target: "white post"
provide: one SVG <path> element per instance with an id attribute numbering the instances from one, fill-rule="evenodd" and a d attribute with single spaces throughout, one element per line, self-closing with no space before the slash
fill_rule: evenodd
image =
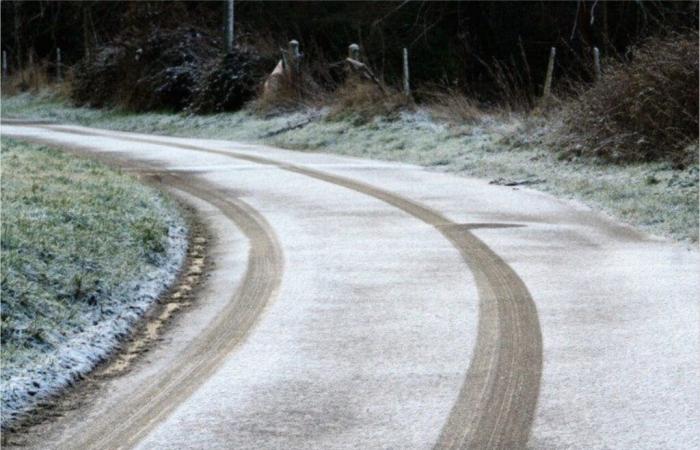
<path id="1" fill-rule="evenodd" d="M 288 63 L 289 79 L 296 90 L 298 95 L 301 95 L 301 85 L 300 81 L 301 77 L 300 70 L 300 63 L 301 55 L 299 49 L 299 42 L 294 39 L 289 41 L 288 46 L 287 58 L 289 59 Z"/>
<path id="2" fill-rule="evenodd" d="M 409 69 L 408 52 L 407 48 L 403 48 L 403 89 L 405 97 L 410 97 L 410 90 Z"/>
<path id="3" fill-rule="evenodd" d="M 227 15 L 226 38 L 226 48 L 228 52 L 233 51 L 234 41 L 234 0 L 227 0 Z"/>
<path id="4" fill-rule="evenodd" d="M 295 73 L 299 71 L 300 65 L 300 59 L 299 42 L 294 39 L 289 42 L 289 55 L 291 59 L 291 64 L 292 68 Z"/>
<path id="5" fill-rule="evenodd" d="M 349 45 L 348 50 L 348 57 L 357 61 L 359 61 L 359 54 L 360 48 L 358 44 L 353 43 Z"/>
<path id="6" fill-rule="evenodd" d="M 57 47 L 56 52 L 56 74 L 57 80 L 58 82 L 62 82 L 62 66 L 61 53 L 61 49 Z"/>
<path id="7" fill-rule="evenodd" d="M 4 49 L 2 52 L 2 71 L 3 77 L 6 77 L 8 73 L 8 66 L 7 57 L 7 53 Z"/>
<path id="8" fill-rule="evenodd" d="M 600 62 L 600 52 L 598 48 L 594 46 L 593 50 L 594 62 L 594 70 L 595 82 L 600 81 L 601 77 L 602 79 L 602 74 Z"/>
<path id="9" fill-rule="evenodd" d="M 543 98 L 547 98 L 550 96 L 551 90 L 552 79 L 554 66 L 554 62 L 556 54 L 556 47 L 551 47 L 549 60 L 548 64 L 543 92 Z"/>

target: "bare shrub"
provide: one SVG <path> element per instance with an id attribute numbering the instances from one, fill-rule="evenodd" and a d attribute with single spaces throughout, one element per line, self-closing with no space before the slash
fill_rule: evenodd
<path id="1" fill-rule="evenodd" d="M 206 69 L 193 93 L 190 108 L 195 113 L 216 113 L 224 111 L 234 111 L 242 108 L 244 104 L 254 97 L 264 74 L 262 69 L 263 65 L 263 60 L 253 48 L 236 47 L 222 58 L 218 59 Z"/>
<path id="2" fill-rule="evenodd" d="M 257 98 L 249 104 L 250 109 L 254 112 L 261 115 L 272 115 L 310 107 L 316 107 L 324 105 L 328 102 L 328 92 L 311 77 L 304 67 L 295 82 L 285 73 L 277 74 L 271 81 L 273 85 L 266 89 L 261 88 Z"/>
<path id="3" fill-rule="evenodd" d="M 436 118 L 441 120 L 471 124 L 476 122 L 483 117 L 484 112 L 473 98 L 467 96 L 459 90 L 452 88 L 435 88 L 422 91 L 420 94 L 427 102 L 432 115 Z"/>
<path id="4" fill-rule="evenodd" d="M 412 100 L 396 90 L 385 86 L 381 88 L 375 83 L 355 77 L 350 77 L 332 94 L 330 119 L 338 119 L 349 116 L 364 120 L 368 120 L 376 116 L 392 117 L 404 109 L 411 108 L 413 104 Z"/>
<path id="5" fill-rule="evenodd" d="M 123 46 L 103 46 L 96 54 L 93 59 L 83 61 L 76 66 L 72 92 L 72 99 L 79 105 L 85 105 L 95 107 L 114 106 L 116 94 L 120 91 L 120 80 L 124 79 L 123 62 L 127 57 L 128 50 Z"/>
<path id="6" fill-rule="evenodd" d="M 630 61 L 614 61 L 607 64 L 602 80 L 585 91 L 575 100 L 570 102 L 564 109 L 564 129 L 557 137 L 557 142 L 568 154 L 589 155 L 616 162 L 631 162 L 661 160 L 669 161 L 679 166 L 685 166 L 697 160 L 697 149 L 688 145 L 698 139 L 698 35 L 695 31 L 682 34 L 675 34 L 647 39 L 639 46 L 632 49 Z"/>
<path id="7" fill-rule="evenodd" d="M 536 104 L 536 100 L 530 84 L 525 75 L 529 75 L 529 72 L 521 70 L 517 63 L 512 59 L 509 63 L 504 62 L 494 61 L 493 65 L 489 69 L 498 90 L 498 98 L 500 98 L 500 106 L 509 111 L 528 111 Z"/>
<path id="8" fill-rule="evenodd" d="M 179 28 L 172 30 L 157 29 L 145 34 L 127 34 L 117 39 L 112 43 L 97 50 L 92 58 L 84 61 L 76 67 L 72 98 L 78 103 L 97 107 L 108 106 L 119 106 L 136 111 L 159 110 L 181 110 L 188 106 L 202 74 L 202 70 L 219 54 L 217 42 L 205 32 L 190 28 Z"/>
<path id="9" fill-rule="evenodd" d="M 13 95 L 20 92 L 37 92 L 49 86 L 53 80 L 51 78 L 48 73 L 48 65 L 46 61 L 39 61 L 32 64 L 27 64 L 22 69 L 8 75 L 7 79 L 3 78 L 2 87 L 2 91 L 3 95 Z"/>

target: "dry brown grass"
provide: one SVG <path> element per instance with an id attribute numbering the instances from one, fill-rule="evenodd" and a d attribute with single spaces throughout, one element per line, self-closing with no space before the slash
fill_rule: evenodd
<path id="1" fill-rule="evenodd" d="M 296 80 L 292 80 L 288 72 L 275 73 L 271 68 L 264 84 L 262 84 L 256 99 L 249 103 L 249 108 L 257 114 L 265 116 L 278 114 L 305 108 L 316 108 L 326 106 L 331 102 L 331 89 L 319 80 L 318 71 L 311 67 L 306 61 L 302 61 L 301 68 Z M 264 86 L 269 83 L 269 87 Z"/>
<path id="2" fill-rule="evenodd" d="M 50 76 L 48 72 L 48 65 L 46 61 L 40 61 L 26 66 L 20 70 L 10 73 L 6 79 L 3 76 L 2 85 L 2 95 L 13 95 L 22 92 L 31 92 L 35 93 L 48 87 L 56 82 L 53 76 Z"/>
<path id="3" fill-rule="evenodd" d="M 260 93 L 256 99 L 250 103 L 250 109 L 254 112 L 261 115 L 276 114 L 300 108 L 311 103 L 314 96 L 313 89 L 302 82 L 300 86 L 296 86 L 288 77 L 283 75 L 277 78 L 272 88 L 268 89 L 261 89 Z"/>
<path id="4" fill-rule="evenodd" d="M 455 122 L 465 124 L 472 124 L 478 122 L 485 114 L 476 101 L 455 88 L 435 88 L 421 92 L 421 96 L 425 99 L 432 114 L 436 119 L 451 122 Z"/>
<path id="5" fill-rule="evenodd" d="M 401 110 L 413 108 L 413 100 L 394 89 L 384 86 L 380 87 L 372 82 L 354 77 L 350 77 L 332 94 L 330 119 L 336 119 L 351 116 L 365 120 L 369 120 L 377 116 L 391 117 L 397 115 Z"/>
<path id="6" fill-rule="evenodd" d="M 649 38 L 632 51 L 630 61 L 618 61 L 608 64 L 602 80 L 594 85 L 565 107 L 565 127 L 557 138 L 559 144 L 570 154 L 595 156 L 608 161 L 619 162 L 631 162 L 661 160 L 669 161 L 680 167 L 697 162 L 697 148 L 688 144 L 698 140 L 698 32 L 689 32 L 684 34 L 671 34 L 662 38 Z"/>

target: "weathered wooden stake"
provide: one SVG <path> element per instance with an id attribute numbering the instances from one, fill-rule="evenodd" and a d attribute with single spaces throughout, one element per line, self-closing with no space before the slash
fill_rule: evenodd
<path id="1" fill-rule="evenodd" d="M 56 52 L 56 77 L 58 82 L 62 82 L 62 66 L 61 49 L 57 47 Z"/>
<path id="2" fill-rule="evenodd" d="M 410 97 L 410 90 L 409 69 L 408 52 L 407 48 L 403 48 L 403 92 L 406 97 Z"/>
<path id="3" fill-rule="evenodd" d="M 348 50 L 348 57 L 357 61 L 359 61 L 359 56 L 360 48 L 358 44 L 354 43 L 353 43 L 349 45 Z"/>
<path id="4" fill-rule="evenodd" d="M 598 48 L 597 47 L 593 47 L 594 66 L 594 70 L 595 82 L 600 81 L 601 77 L 602 79 L 602 74 L 600 62 L 600 52 Z"/>
<path id="5" fill-rule="evenodd" d="M 234 0 L 227 0 L 227 11 L 226 34 L 226 49 L 229 53 L 233 50 L 234 44 Z"/>
<path id="6" fill-rule="evenodd" d="M 546 99 L 550 96 L 551 92 L 551 87 L 553 74 L 554 64 L 556 53 L 556 47 L 551 47 L 549 60 L 548 64 L 543 92 L 543 98 Z"/>
<path id="7" fill-rule="evenodd" d="M 2 71 L 3 77 L 6 77 L 8 74 L 8 68 L 7 53 L 4 49 L 2 52 Z"/>

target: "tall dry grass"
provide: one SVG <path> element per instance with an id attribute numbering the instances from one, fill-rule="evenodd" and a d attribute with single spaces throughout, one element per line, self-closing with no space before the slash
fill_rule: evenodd
<path id="1" fill-rule="evenodd" d="M 39 61 L 31 64 L 27 64 L 21 69 L 10 72 L 7 77 L 2 77 L 2 95 L 14 95 L 23 92 L 31 92 L 35 93 L 50 87 L 55 87 L 56 81 L 55 75 L 49 73 L 49 64 L 45 61 Z"/>
<path id="2" fill-rule="evenodd" d="M 397 90 L 384 85 L 380 88 L 376 83 L 353 76 L 349 76 L 341 86 L 332 93 L 330 104 L 332 109 L 329 117 L 333 119 L 351 116 L 363 122 L 377 116 L 393 117 L 403 109 L 410 109 L 413 105 L 413 101 Z"/>
<path id="3" fill-rule="evenodd" d="M 485 112 L 476 100 L 457 89 L 448 87 L 437 86 L 421 90 L 420 95 L 424 100 L 433 117 L 448 122 L 457 122 L 463 124 L 472 124 L 477 122 L 484 116 Z"/>

